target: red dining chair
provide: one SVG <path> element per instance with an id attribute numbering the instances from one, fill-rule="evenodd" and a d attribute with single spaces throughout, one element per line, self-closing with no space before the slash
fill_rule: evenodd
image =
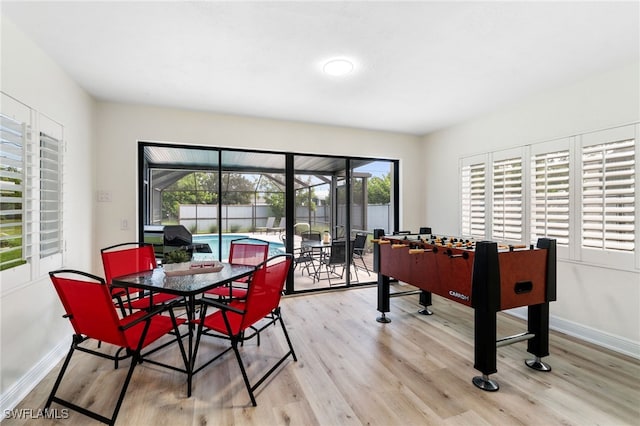
<path id="1" fill-rule="evenodd" d="M 198 325 L 194 354 L 195 360 L 202 335 L 212 336 L 230 340 L 231 346 L 199 366 L 197 370 L 202 369 L 229 351 L 233 350 L 240 367 L 244 382 L 250 397 L 253 406 L 257 405 L 254 393 L 255 389 L 283 363 L 290 354 L 295 362 L 297 359 L 281 315 L 280 301 L 284 285 L 293 261 L 293 254 L 283 254 L 272 257 L 266 262 L 266 266 L 259 265 L 248 282 L 248 293 L 245 301 L 232 301 L 226 304 L 214 299 L 203 299 L 199 318 L 195 321 Z M 279 322 L 289 348 L 288 352 L 283 356 L 258 380 L 252 385 L 249 380 L 241 356 L 238 344 L 259 335 L 259 333 L 276 322 Z M 216 312 L 206 315 L 209 307 L 217 308 Z M 244 334 L 252 328 L 251 335 Z M 265 356 L 272 357 L 271 352 Z"/>
<path id="2" fill-rule="evenodd" d="M 113 278 L 134 273 L 152 270 L 156 268 L 157 264 L 154 249 L 152 244 L 136 242 L 129 242 L 115 245 L 101 249 L 101 255 L 107 284 L 111 287 Z M 123 309 L 134 310 L 144 310 L 149 309 L 153 305 L 161 304 L 176 299 L 176 296 L 164 293 L 155 293 L 151 295 L 142 295 L 137 289 L 125 289 L 112 287 L 111 290 L 113 297 L 118 298 Z M 126 297 L 126 301 L 120 300 Z"/>
<path id="3" fill-rule="evenodd" d="M 120 318 L 113 303 L 110 290 L 102 278 L 84 272 L 73 270 L 57 270 L 49 273 L 50 277 L 62 303 L 65 313 L 64 317 L 69 319 L 74 331 L 71 346 L 45 405 L 47 411 L 53 402 L 107 424 L 114 424 L 136 365 L 143 360 L 142 350 L 171 332 L 178 336 L 178 325 L 183 324 L 185 319 L 176 319 L 171 304 L 156 307 L 149 311 L 138 311 L 130 315 Z M 125 350 L 132 359 L 126 378 L 118 396 L 113 413 L 108 417 L 64 399 L 56 396 L 58 390 L 75 350 L 113 360 L 112 355 L 89 348 L 81 344 L 88 339 L 92 339 L 111 344 Z M 178 368 L 145 358 L 159 348 L 157 347 L 144 355 L 144 361 L 177 370 Z M 181 339 L 175 338 L 179 345 L 186 371 L 187 365 L 187 358 Z M 169 316 L 159 314 L 169 311 Z M 161 347 L 166 346 L 166 341 Z"/>
<path id="4" fill-rule="evenodd" d="M 245 238 L 231 241 L 228 263 L 251 266 L 256 266 L 266 261 L 268 256 L 269 244 L 265 241 L 249 238 Z M 205 295 L 209 295 L 218 296 L 219 299 L 227 301 L 241 299 L 245 299 L 247 294 L 246 282 L 248 278 L 220 287 L 214 288 L 205 292 Z"/>

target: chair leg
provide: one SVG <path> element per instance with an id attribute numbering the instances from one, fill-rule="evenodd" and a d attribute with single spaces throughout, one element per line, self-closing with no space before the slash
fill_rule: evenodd
<path id="1" fill-rule="evenodd" d="M 284 334 L 291 353 L 294 360 L 295 361 L 297 362 L 297 357 L 294 350 L 283 320 L 281 314 L 279 314 L 279 321 Z"/>
<path id="2" fill-rule="evenodd" d="M 239 364 L 245 385 L 249 394 L 253 407 L 257 406 L 257 403 L 253 393 L 252 387 L 250 383 L 242 360 L 238 348 L 238 336 L 232 336 L 231 339 L 231 344 L 237 360 Z"/>
<path id="3" fill-rule="evenodd" d="M 135 366 L 140 360 L 140 353 L 137 352 L 133 354 L 130 366 L 111 418 L 109 418 L 68 401 L 55 396 L 75 349 L 76 341 L 76 336 L 74 336 L 74 341 L 66 358 L 45 406 L 45 410 L 49 410 L 50 406 L 54 402 L 106 424 L 114 425 L 132 376 Z"/>
<path id="4" fill-rule="evenodd" d="M 47 410 L 49 409 L 64 375 L 68 366 L 75 349 L 75 340 L 71 346 L 60 372 L 55 382 L 52 390 L 48 398 L 44 408 Z"/>
<path id="5" fill-rule="evenodd" d="M 141 360 L 140 354 L 141 353 L 137 352 L 133 354 L 130 367 L 122 389 L 115 408 L 112 417 L 112 424 L 114 424 L 117 416 L 121 407 L 125 394 L 130 382 L 135 367 Z"/>
<path id="6" fill-rule="evenodd" d="M 367 265 L 366 264 L 363 257 L 361 256 L 356 256 L 358 257 L 354 257 L 354 261 L 353 263 L 355 268 L 358 268 L 355 263 L 355 259 L 359 259 L 362 263 L 363 267 L 362 265 L 361 269 L 364 269 L 367 273 L 369 277 L 371 275 Z"/>

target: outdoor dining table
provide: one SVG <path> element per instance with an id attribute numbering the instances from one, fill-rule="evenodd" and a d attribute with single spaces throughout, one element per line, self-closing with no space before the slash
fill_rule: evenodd
<path id="1" fill-rule="evenodd" d="M 194 347 L 193 342 L 195 325 L 194 323 L 197 299 L 207 290 L 233 282 L 250 275 L 254 272 L 255 267 L 251 266 L 216 262 L 217 266 L 215 271 L 205 272 L 196 268 L 179 275 L 167 275 L 162 267 L 147 271 L 116 277 L 112 281 L 113 287 L 132 288 L 141 289 L 146 291 L 167 293 L 185 298 L 188 323 L 187 383 L 187 397 L 191 396 L 192 381 L 195 365 L 195 360 L 193 356 Z"/>

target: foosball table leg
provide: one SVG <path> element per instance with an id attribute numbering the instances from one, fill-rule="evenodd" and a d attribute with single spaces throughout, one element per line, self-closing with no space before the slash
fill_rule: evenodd
<path id="1" fill-rule="evenodd" d="M 490 379 L 488 375 L 483 374 L 482 376 L 475 376 L 472 381 L 475 386 L 483 390 L 493 392 L 498 391 L 499 387 L 498 383 Z"/>
<path id="2" fill-rule="evenodd" d="M 525 364 L 529 367 L 538 371 L 548 372 L 551 371 L 551 366 L 548 364 L 542 361 L 541 358 L 536 356 L 535 359 L 533 359 L 525 360 Z"/>
<path id="3" fill-rule="evenodd" d="M 390 323 L 391 321 L 392 320 L 388 318 L 384 312 L 382 312 L 380 316 L 376 318 L 376 321 L 380 323 Z"/>
<path id="4" fill-rule="evenodd" d="M 377 310 L 381 313 L 380 317 L 376 318 L 376 321 L 380 323 L 387 323 L 391 322 L 391 319 L 387 318 L 385 313 L 390 311 L 390 278 L 380 273 L 378 275 L 378 284 L 377 288 L 378 298 L 378 306 Z"/>
<path id="5" fill-rule="evenodd" d="M 420 294 L 419 304 L 423 306 L 423 308 L 417 312 L 420 314 L 423 315 L 433 315 L 433 314 L 432 310 L 431 312 L 428 307 L 432 304 L 432 294 L 433 293 L 422 290 L 421 289 Z"/>

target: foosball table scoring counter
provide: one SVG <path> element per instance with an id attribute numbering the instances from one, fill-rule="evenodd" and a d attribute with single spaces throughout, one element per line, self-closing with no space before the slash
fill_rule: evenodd
<path id="1" fill-rule="evenodd" d="M 552 370 L 541 358 L 549 355 L 549 302 L 556 300 L 556 243 L 554 239 L 540 238 L 535 247 L 504 245 L 489 241 L 473 241 L 433 235 L 401 235 L 385 236 L 383 229 L 375 229 L 374 234 L 374 269 L 378 274 L 378 310 L 381 314 L 377 321 L 385 324 L 391 321 L 386 315 L 390 310 L 390 280 L 395 279 L 420 288 L 420 303 L 425 308 L 419 312 L 430 316 L 431 295 L 436 294 L 474 309 L 474 368 L 483 374 L 472 379 L 475 386 L 486 391 L 497 391 L 500 385 L 488 376 L 496 372 L 496 352 L 498 347 L 527 340 L 527 351 L 536 357 L 525 361 L 526 365 L 533 369 L 544 372 Z M 497 339 L 497 311 L 528 306 L 528 330 L 520 334 Z"/>

